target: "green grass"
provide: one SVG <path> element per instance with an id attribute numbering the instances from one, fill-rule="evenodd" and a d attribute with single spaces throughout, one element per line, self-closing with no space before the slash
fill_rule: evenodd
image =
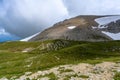
<path id="1" fill-rule="evenodd" d="M 89 78 L 89 76 L 85 75 L 81 75 L 78 77 L 85 78 Z"/>
<path id="2" fill-rule="evenodd" d="M 114 80 L 120 80 L 120 72 L 116 72 L 116 74 L 114 76 Z"/>
<path id="3" fill-rule="evenodd" d="M 59 70 L 60 74 L 64 73 L 65 72 L 72 72 L 74 71 L 70 69 L 66 69 L 63 67 L 59 67 L 58 72 Z"/>
<path id="4" fill-rule="evenodd" d="M 22 75 L 26 72 L 35 72 L 39 70 L 44 70 L 53 67 L 66 64 L 72 64 L 85 63 L 89 63 L 94 64 L 99 63 L 105 61 L 112 61 L 117 62 L 115 61 L 120 61 L 120 41 L 99 42 L 93 42 L 75 41 L 55 40 L 52 40 L 54 41 L 35 42 L 12 42 L 0 43 L 0 78 L 5 77 L 10 78 L 14 76 L 18 76 Z M 41 48 L 44 43 L 44 45 L 51 44 L 52 44 L 52 47 L 55 47 L 54 44 L 58 47 L 57 49 L 53 48 L 54 49 L 47 49 L 47 46 L 45 49 L 41 50 Z M 27 48 L 34 48 L 34 50 L 30 52 L 24 53 L 22 51 Z"/>
<path id="5" fill-rule="evenodd" d="M 73 75 L 66 75 L 64 79 L 65 80 L 70 80 L 72 76 L 73 77 L 80 77 L 76 74 L 71 74 Z"/>
<path id="6" fill-rule="evenodd" d="M 42 76 L 38 76 L 38 80 L 40 78 L 48 77 L 49 79 L 50 80 L 58 80 L 58 79 L 54 73 L 52 73 Z M 36 80 L 37 80 L 37 79 L 36 78 Z"/>

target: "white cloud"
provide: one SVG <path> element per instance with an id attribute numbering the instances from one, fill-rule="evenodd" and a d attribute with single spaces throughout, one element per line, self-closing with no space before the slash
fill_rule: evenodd
<path id="1" fill-rule="evenodd" d="M 91 14 L 94 15 L 92 14 L 97 15 L 107 15 L 116 14 L 120 14 L 120 0 L 64 0 L 65 4 L 67 7 L 70 14 L 70 15 L 74 16 L 79 15 L 86 15 L 89 14 L 87 15 Z"/>
<path id="2" fill-rule="evenodd" d="M 1 28 L 0 29 L 0 35 L 11 35 L 4 30 L 6 29 Z"/>
<path id="3" fill-rule="evenodd" d="M 46 27 L 50 26 L 55 23 L 66 18 L 67 16 L 68 18 L 68 13 L 66 8 L 61 0 L 4 0 L 4 2 L 0 12 L 2 12 L 1 15 L 2 15 L 0 19 L 1 19 L 2 26 L 9 32 L 13 34 L 15 34 L 19 36 L 24 37 L 31 35 L 46 28 Z"/>
<path id="4" fill-rule="evenodd" d="M 15 40 L 19 40 L 20 38 L 5 31 L 6 30 L 0 27 L 0 42 L 11 41 Z"/>

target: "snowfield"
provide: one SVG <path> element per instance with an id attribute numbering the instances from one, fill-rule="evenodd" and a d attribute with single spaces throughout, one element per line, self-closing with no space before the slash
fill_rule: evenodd
<path id="1" fill-rule="evenodd" d="M 120 32 L 118 33 L 113 33 L 102 31 L 102 33 L 103 33 L 110 37 L 114 40 L 120 40 Z"/>
<path id="2" fill-rule="evenodd" d="M 118 21 L 120 18 L 120 16 L 107 16 L 109 17 L 104 17 L 95 19 L 96 22 L 100 25 L 104 25 L 114 21 L 115 23 L 117 19 Z"/>

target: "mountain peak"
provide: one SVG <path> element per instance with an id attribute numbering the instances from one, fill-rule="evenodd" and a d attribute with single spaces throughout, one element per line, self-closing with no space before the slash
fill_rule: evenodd
<path id="1" fill-rule="evenodd" d="M 35 41 L 46 40 L 63 39 L 67 40 L 84 41 L 102 41 L 115 40 L 119 40 L 120 34 L 119 36 L 120 30 L 120 16 L 118 15 L 108 15 L 104 16 L 106 15 L 101 16 L 95 15 L 81 15 L 83 16 L 79 16 L 69 19 L 67 19 L 58 23 L 57 23 L 51 27 L 45 30 L 39 34 L 38 34 L 27 41 Z M 117 36 L 118 38 L 115 37 Z"/>

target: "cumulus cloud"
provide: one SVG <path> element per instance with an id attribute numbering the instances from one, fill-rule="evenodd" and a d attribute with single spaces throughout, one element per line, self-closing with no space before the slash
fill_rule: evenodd
<path id="1" fill-rule="evenodd" d="M 1 28 L 0 29 L 0 35 L 11 35 L 4 30 L 6 29 Z"/>
<path id="2" fill-rule="evenodd" d="M 20 38 L 5 31 L 6 30 L 1 27 L 0 28 L 0 42 L 11 41 L 15 40 L 19 40 Z"/>
<path id="3" fill-rule="evenodd" d="M 82 15 L 105 15 L 120 14 L 120 0 L 0 0 L 3 2 L 0 2 L 0 25 L 4 27 L 6 31 L 7 31 L 12 34 L 14 34 L 18 36 L 23 38 L 31 35 L 40 31 L 41 31 L 46 28 L 49 27 L 55 23 L 62 20 L 73 16 Z"/>
<path id="4" fill-rule="evenodd" d="M 6 30 L 7 31 L 18 36 L 23 37 L 23 38 L 31 35 L 46 28 L 46 27 L 50 26 L 56 22 L 57 22 L 64 19 L 68 16 L 68 13 L 66 7 L 64 6 L 62 1 L 60 0 L 3 0 L 2 6 L 0 6 L 1 7 L 0 10 L 1 14 L 0 12 L 0 20 L 1 24 Z"/>

